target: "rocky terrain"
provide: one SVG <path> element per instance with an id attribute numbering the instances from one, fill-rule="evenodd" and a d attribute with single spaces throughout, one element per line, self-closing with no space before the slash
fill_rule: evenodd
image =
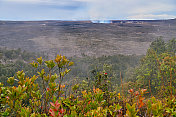
<path id="1" fill-rule="evenodd" d="M 166 41 L 176 37 L 176 19 L 171 20 L 155 20 L 121 21 L 115 20 L 117 21 L 111 21 L 111 23 L 93 23 L 90 21 L 0 21 L 0 47 L 5 47 L 13 49 L 14 48 L 20 48 L 24 50 L 35 52 L 43 52 L 49 55 L 49 56 L 53 56 L 57 54 L 62 54 L 68 56 L 80 56 L 84 55 L 93 56 L 109 55 L 122 54 L 129 55 L 133 54 L 140 55 L 144 54 L 152 41 L 161 36 Z"/>

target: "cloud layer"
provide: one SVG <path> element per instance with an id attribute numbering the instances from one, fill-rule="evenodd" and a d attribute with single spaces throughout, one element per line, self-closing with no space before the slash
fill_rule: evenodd
<path id="1" fill-rule="evenodd" d="M 58 20 L 89 20 L 89 19 L 93 20 L 104 19 L 102 20 L 115 19 L 165 19 L 176 18 L 176 1 L 174 0 L 0 0 L 0 20 L 45 20 L 49 19 Z"/>

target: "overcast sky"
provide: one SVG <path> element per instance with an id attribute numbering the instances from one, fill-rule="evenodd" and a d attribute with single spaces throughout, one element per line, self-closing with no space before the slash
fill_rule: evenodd
<path id="1" fill-rule="evenodd" d="M 0 20 L 102 20 L 117 19 L 115 20 L 122 19 L 124 20 L 129 19 L 169 19 L 176 18 L 176 0 L 0 0 Z"/>

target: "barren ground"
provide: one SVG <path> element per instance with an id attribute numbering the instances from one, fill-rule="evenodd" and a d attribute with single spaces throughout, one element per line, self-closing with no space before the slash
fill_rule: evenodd
<path id="1" fill-rule="evenodd" d="M 161 21 L 148 21 L 128 22 L 122 23 L 100 24 L 94 24 L 88 21 L 86 22 L 82 21 L 78 22 L 51 21 L 21 22 L 0 21 L 0 46 L 11 48 L 20 48 L 24 50 L 35 52 L 42 52 L 46 53 L 50 56 L 53 56 L 57 54 L 63 54 L 67 56 L 83 56 L 81 55 L 96 56 L 106 55 L 123 54 L 129 55 L 133 54 L 140 55 L 145 54 L 145 53 L 151 42 L 157 38 L 157 37 L 162 36 L 165 41 L 176 37 L 176 20 L 165 20 Z"/>

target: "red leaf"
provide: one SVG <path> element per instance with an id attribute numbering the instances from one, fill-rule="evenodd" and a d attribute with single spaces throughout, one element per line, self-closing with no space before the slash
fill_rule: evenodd
<path id="1" fill-rule="evenodd" d="M 58 99 L 55 103 L 55 109 L 58 110 L 60 106 L 60 103 L 58 103 Z"/>
<path id="2" fill-rule="evenodd" d="M 54 108 L 55 106 L 55 104 L 51 102 L 50 103 Z"/>
<path id="3" fill-rule="evenodd" d="M 51 113 L 51 116 L 54 117 L 55 116 L 55 112 L 50 108 L 49 113 Z"/>
<path id="4" fill-rule="evenodd" d="M 61 114 L 64 113 L 63 107 L 60 111 Z"/>

